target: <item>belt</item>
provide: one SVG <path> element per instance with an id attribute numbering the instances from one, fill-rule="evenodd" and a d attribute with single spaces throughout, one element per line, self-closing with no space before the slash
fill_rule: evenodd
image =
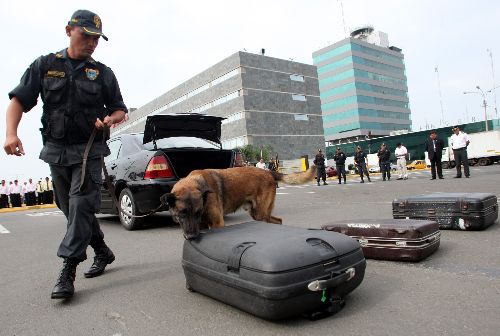
<path id="1" fill-rule="evenodd" d="M 466 149 L 466 147 L 462 147 L 460 148 L 452 149 L 456 151 L 458 150 L 462 150 Z"/>

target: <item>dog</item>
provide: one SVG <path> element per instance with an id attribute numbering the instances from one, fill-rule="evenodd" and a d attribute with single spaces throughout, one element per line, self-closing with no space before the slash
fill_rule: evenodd
<path id="1" fill-rule="evenodd" d="M 272 215 L 276 193 L 276 181 L 281 181 L 286 184 L 301 184 L 315 179 L 316 167 L 313 166 L 304 172 L 285 174 L 253 167 L 239 167 L 224 169 L 214 169 L 194 170 L 186 177 L 177 182 L 169 193 L 162 195 L 160 201 L 169 207 L 173 220 L 181 226 L 185 239 L 194 239 L 199 235 L 200 229 L 224 227 L 224 214 L 232 213 L 242 207 L 249 212 L 254 220 L 277 224 L 282 224 L 282 219 Z"/>

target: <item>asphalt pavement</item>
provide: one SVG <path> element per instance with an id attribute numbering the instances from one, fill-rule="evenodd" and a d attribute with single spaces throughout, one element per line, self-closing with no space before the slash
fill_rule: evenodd
<path id="1" fill-rule="evenodd" d="M 108 244 L 114 251 L 117 258 L 100 277 L 89 279 L 83 278 L 83 272 L 92 264 L 93 252 L 88 250 L 89 258 L 78 267 L 75 297 L 66 301 L 50 300 L 50 294 L 62 263 L 56 256 L 57 247 L 65 232 L 65 219 L 57 209 L 34 209 L 26 211 L 0 214 L 0 335 L 237 335 L 500 335 L 500 221 L 486 230 L 476 232 L 442 231 L 441 245 L 437 252 L 420 263 L 411 263 L 368 260 L 365 278 L 361 285 L 348 296 L 345 308 L 336 315 L 314 322 L 301 318 L 276 322 L 266 321 L 199 294 L 186 291 L 181 259 L 183 239 L 180 228 L 172 222 L 168 212 L 152 216 L 144 229 L 130 232 L 123 229 L 116 217 L 98 215 Z M 283 224 L 307 228 L 317 228 L 332 221 L 348 219 L 391 218 L 391 202 L 395 197 L 434 192 L 490 192 L 500 197 L 500 164 L 491 166 L 471 168 L 471 179 L 453 179 L 454 170 L 445 170 L 445 179 L 429 181 L 429 171 L 410 172 L 409 180 L 381 181 L 380 175 L 373 175 L 372 182 L 360 184 L 357 178 L 350 178 L 347 184 L 339 185 L 331 178 L 326 186 L 318 186 L 314 183 L 301 186 L 279 186 L 274 214 L 283 218 Z M 226 225 L 240 224 L 250 220 L 248 213 L 239 211 L 226 217 Z"/>

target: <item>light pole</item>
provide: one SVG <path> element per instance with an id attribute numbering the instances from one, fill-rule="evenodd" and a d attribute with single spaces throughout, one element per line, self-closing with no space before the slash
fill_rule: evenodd
<path id="1" fill-rule="evenodd" d="M 491 64 L 491 68 L 493 83 L 493 91 L 495 88 L 495 77 L 494 68 L 492 51 L 489 49 L 486 50 L 490 58 Z M 495 116 L 498 118 L 497 102 L 496 91 L 494 94 L 494 102 Z"/>
<path id="2" fill-rule="evenodd" d="M 481 94 L 481 95 L 483 98 L 483 103 L 485 120 L 485 130 L 488 131 L 489 131 L 488 123 L 487 112 L 486 107 L 487 109 L 486 94 L 492 91 L 490 90 L 486 93 L 479 87 L 481 86 L 476 86 L 476 88 L 480 91 L 467 91 L 463 92 L 464 96 L 466 94 Z"/>

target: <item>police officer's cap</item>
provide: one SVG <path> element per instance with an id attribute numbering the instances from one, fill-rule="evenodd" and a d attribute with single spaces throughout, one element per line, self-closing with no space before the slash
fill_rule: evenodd
<path id="1" fill-rule="evenodd" d="M 73 14 L 68 24 L 72 26 L 80 26 L 87 35 L 102 36 L 107 42 L 108 38 L 102 33 L 102 23 L 100 17 L 96 14 L 88 10 L 76 10 Z"/>

